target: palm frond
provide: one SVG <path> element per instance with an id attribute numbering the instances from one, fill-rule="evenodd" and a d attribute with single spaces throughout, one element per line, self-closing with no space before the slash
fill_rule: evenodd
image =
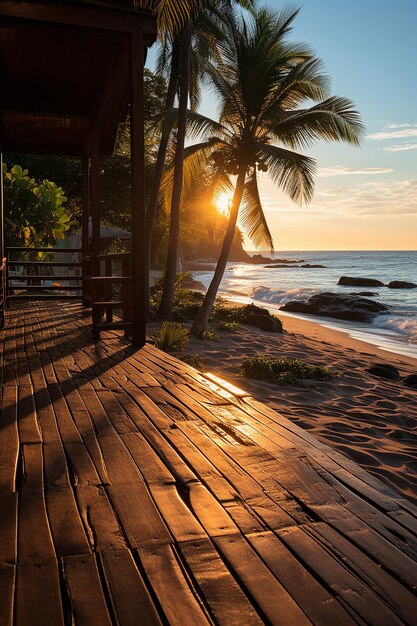
<path id="1" fill-rule="evenodd" d="M 246 236 L 250 238 L 257 248 L 267 248 L 270 252 L 274 252 L 274 246 L 272 236 L 269 229 L 263 209 L 260 197 L 257 180 L 256 169 L 247 177 L 242 203 L 239 212 L 239 226 Z"/>
<path id="2" fill-rule="evenodd" d="M 313 158 L 276 146 L 269 144 L 259 144 L 259 150 L 258 154 L 265 162 L 268 168 L 268 173 L 276 184 L 294 201 L 300 204 L 307 203 L 311 200 L 314 190 L 314 179 L 316 171 L 316 162 Z"/>
<path id="3" fill-rule="evenodd" d="M 346 98 L 333 96 L 308 109 L 282 113 L 279 120 L 271 127 L 271 135 L 292 148 L 300 148 L 311 146 L 316 140 L 335 141 L 345 141 L 357 146 L 365 130 L 359 114 L 350 100 Z"/>

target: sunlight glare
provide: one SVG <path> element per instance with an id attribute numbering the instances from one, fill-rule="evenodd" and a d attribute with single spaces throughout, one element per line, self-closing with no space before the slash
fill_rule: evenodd
<path id="1" fill-rule="evenodd" d="M 231 199 L 232 199 L 231 195 L 228 194 L 223 192 L 219 194 L 215 201 L 215 205 L 218 211 L 223 215 L 227 216 L 229 215 Z"/>

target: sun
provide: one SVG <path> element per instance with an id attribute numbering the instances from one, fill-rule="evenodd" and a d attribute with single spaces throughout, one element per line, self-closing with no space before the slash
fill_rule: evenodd
<path id="1" fill-rule="evenodd" d="M 221 192 L 215 201 L 215 205 L 218 211 L 223 215 L 224 215 L 228 216 L 229 214 L 232 196 L 224 192 Z"/>

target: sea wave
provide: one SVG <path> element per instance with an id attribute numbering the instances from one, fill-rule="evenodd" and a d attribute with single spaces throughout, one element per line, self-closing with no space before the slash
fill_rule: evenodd
<path id="1" fill-rule="evenodd" d="M 417 343 L 417 316 L 415 315 L 406 316 L 402 315 L 400 316 L 382 315 L 374 319 L 372 323 L 372 327 L 382 329 L 389 330 L 407 337 L 411 343 Z"/>
<path id="2" fill-rule="evenodd" d="M 287 289 L 272 289 L 266 286 L 257 286 L 252 289 L 251 296 L 253 299 L 276 304 L 283 304 L 287 301 L 308 298 L 310 296 L 318 291 L 314 289 L 299 288 Z"/>

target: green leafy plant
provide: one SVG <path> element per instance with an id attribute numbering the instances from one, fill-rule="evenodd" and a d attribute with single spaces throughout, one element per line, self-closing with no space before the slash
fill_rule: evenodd
<path id="1" fill-rule="evenodd" d="M 239 323 L 235 321 L 223 321 L 219 320 L 221 321 L 216 322 L 216 326 L 218 329 L 226 331 L 231 333 L 236 331 L 239 325 Z"/>
<path id="2" fill-rule="evenodd" d="M 189 330 L 181 324 L 177 322 L 168 321 L 164 321 L 160 329 L 153 332 L 152 336 L 155 342 L 156 347 L 166 352 L 182 351 L 188 341 L 189 334 Z"/>
<path id="3" fill-rule="evenodd" d="M 340 374 L 324 366 L 310 365 L 298 359 L 283 358 L 275 360 L 266 355 L 258 354 L 254 356 L 246 359 L 241 366 L 241 374 L 246 377 L 265 380 L 282 385 L 298 385 L 302 379 L 328 380 L 338 378 Z"/>
<path id="4" fill-rule="evenodd" d="M 5 221 L 6 238 L 9 245 L 28 247 L 53 246 L 57 240 L 63 239 L 71 224 L 71 219 L 66 211 L 65 204 L 67 200 L 63 190 L 54 183 L 48 180 L 38 181 L 30 177 L 27 169 L 23 169 L 18 165 L 14 165 L 9 172 L 5 163 L 3 169 L 4 191 L 7 213 Z"/>
<path id="5" fill-rule="evenodd" d="M 205 330 L 199 337 L 199 339 L 201 339 L 205 341 L 218 341 L 218 337 L 214 331 L 209 330 Z"/>
<path id="6" fill-rule="evenodd" d="M 204 371 L 205 369 L 204 362 L 202 358 L 199 354 L 193 354 L 179 353 L 175 354 L 176 358 L 200 371 Z"/>

